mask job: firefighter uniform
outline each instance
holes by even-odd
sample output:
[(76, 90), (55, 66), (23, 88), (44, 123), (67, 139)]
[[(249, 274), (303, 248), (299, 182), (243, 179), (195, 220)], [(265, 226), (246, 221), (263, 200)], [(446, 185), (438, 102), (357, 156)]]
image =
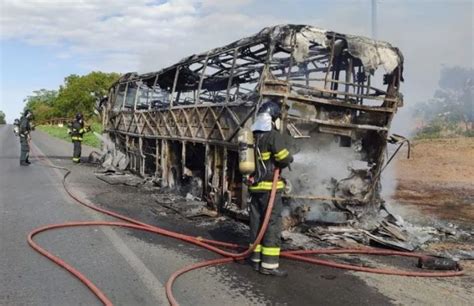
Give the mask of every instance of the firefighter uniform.
[[(276, 167), (281, 168), (285, 168), (293, 161), (293, 157), (285, 146), (281, 135), (273, 126), (270, 131), (254, 130), (254, 135), (257, 154), (256, 171), (254, 178), (256, 183), (248, 187), (251, 195), (250, 212), (250, 242), (255, 241), (263, 221), (272, 188), (273, 174)], [(282, 201), (281, 192), (285, 187), (284, 181), (280, 178), (277, 183), (277, 191), (268, 226), (262, 240), (261, 245), (257, 245), (250, 259), (254, 267), (264, 274), (268, 274), (277, 275), (279, 264), (279, 260), (281, 241), (282, 219), (281, 215), (282, 211)]]
[(70, 131), (71, 139), (73, 143), (73, 159), (72, 157), (73, 162), (78, 163), (80, 162), (81, 154), (81, 145), (83, 138), (83, 136), (86, 131), (82, 117), (82, 115), (77, 115), (75, 120), (72, 123), (70, 127)]
[(29, 159), (29, 140), (31, 128), (30, 120), (32, 117), (32, 113), (28, 110), (26, 110), (20, 120), (19, 125), (20, 147), (20, 165), (25, 166), (29, 165), (30, 164)]

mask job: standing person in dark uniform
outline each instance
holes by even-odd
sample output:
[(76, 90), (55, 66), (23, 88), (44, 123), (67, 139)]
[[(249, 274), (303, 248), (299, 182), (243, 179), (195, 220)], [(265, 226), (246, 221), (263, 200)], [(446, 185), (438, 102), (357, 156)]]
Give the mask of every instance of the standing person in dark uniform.
[(81, 152), (81, 145), (83, 138), (83, 134), (87, 131), (84, 127), (83, 116), (81, 112), (77, 113), (74, 121), (70, 124), (69, 129), (69, 133), (71, 137), (73, 144), (73, 159), (72, 157), (73, 162), (78, 163), (80, 162)]
[(19, 127), (20, 145), (21, 149), (20, 154), (20, 166), (27, 166), (30, 164), (29, 157), (29, 148), (30, 132), (32, 129), (30, 122), (33, 118), (33, 115), (30, 110), (25, 110), (22, 117), (20, 118)]
[[(276, 100), (272, 100), (263, 104), (258, 112), (256, 120), (252, 126), (255, 141), (256, 151), (256, 171), (253, 178), (253, 184), (248, 187), (251, 195), (250, 212), (250, 239), (252, 244), (255, 241), (263, 221), (272, 188), (273, 173), (276, 167), (282, 169), (288, 166), (293, 161), (293, 157), (285, 146), (281, 135), (277, 128), (279, 128), (281, 112), (280, 103)], [(279, 260), (281, 241), (282, 217), (282, 202), (281, 191), (285, 188), (285, 184), (283, 180), (279, 179), (277, 185), (277, 191), (268, 226), (262, 240), (261, 245), (257, 245), (250, 259), (253, 268), (263, 274), (275, 276), (286, 276), (287, 272), (279, 268)]]

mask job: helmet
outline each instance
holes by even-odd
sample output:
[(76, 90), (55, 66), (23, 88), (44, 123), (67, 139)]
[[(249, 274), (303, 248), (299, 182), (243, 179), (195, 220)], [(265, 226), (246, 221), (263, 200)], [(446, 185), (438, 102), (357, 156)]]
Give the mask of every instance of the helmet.
[(257, 113), (257, 116), (251, 128), (253, 132), (259, 131), (264, 132), (271, 131), (274, 122), (279, 118), (281, 113), (281, 109), (280, 105), (277, 101), (272, 99), (262, 104)]
[(281, 108), (279, 103), (274, 100), (270, 100), (270, 101), (263, 103), (259, 110), (257, 114), (261, 114), (266, 113), (270, 115), (273, 121), (280, 117), (281, 112)]
[(19, 125), (20, 123), (19, 119), (14, 119), (14, 125)]
[(32, 118), (33, 116), (32, 112), (28, 109), (26, 109), (23, 114), (24, 117), (28, 119)]
[(77, 121), (78, 120), (82, 120), (83, 118), (83, 116), (81, 112), (78, 112), (75, 117)]

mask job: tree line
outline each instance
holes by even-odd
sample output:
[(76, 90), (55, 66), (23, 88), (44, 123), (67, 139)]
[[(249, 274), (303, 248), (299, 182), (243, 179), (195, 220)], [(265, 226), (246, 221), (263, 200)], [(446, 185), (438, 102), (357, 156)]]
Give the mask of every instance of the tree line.
[(474, 104), (473, 100), (474, 86), (474, 69), (470, 68), (456, 67), (443, 67), (440, 74), (439, 87), (435, 92), (432, 98), (425, 102), (418, 104), (415, 110), (415, 115), (424, 120), (424, 125), (417, 135), (422, 138), (427, 137), (436, 137), (456, 135), (474, 136)]
[(87, 118), (96, 117), (94, 112), (96, 100), (106, 95), (111, 85), (119, 79), (120, 74), (116, 73), (107, 73), (95, 71), (83, 76), (73, 74), (66, 77), (63, 84), (56, 90), (40, 89), (32, 92), (33, 94), (24, 99), (25, 104), (25, 108), (32, 111), (37, 122), (46, 121), (53, 118), (73, 118), (77, 112), (81, 112)]
[(5, 113), (2, 111), (0, 111), (0, 124), (6, 124), (5, 117)]

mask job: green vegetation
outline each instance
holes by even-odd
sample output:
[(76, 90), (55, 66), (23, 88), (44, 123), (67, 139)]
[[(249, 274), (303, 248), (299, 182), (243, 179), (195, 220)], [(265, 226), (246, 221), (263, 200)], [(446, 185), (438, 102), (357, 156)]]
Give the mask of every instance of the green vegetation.
[(5, 113), (2, 111), (0, 111), (0, 124), (4, 124), (6, 123), (5, 118)]
[(94, 111), (96, 100), (107, 94), (111, 85), (119, 79), (120, 75), (115, 73), (92, 72), (84, 76), (72, 75), (65, 78), (64, 83), (56, 90), (51, 90), (41, 89), (33, 92), (33, 95), (27, 97), (24, 101), (26, 103), (25, 108), (29, 109), (33, 112), (36, 121), (40, 124), (48, 119), (57, 118), (73, 118), (76, 113), (82, 112), (86, 120), (96, 118)]
[(444, 67), (441, 71), (441, 75), (439, 83), (439, 88), (434, 94), (433, 98), (423, 103), (419, 104), (415, 112), (416, 116), (426, 122), (418, 131), (415, 138), (420, 139), (428, 138), (455, 137), (461, 136), (468, 137), (474, 137), (474, 107), (473, 103), (474, 83), (474, 69), (470, 69), (457, 67)]
[[(61, 127), (56, 125), (41, 125), (36, 127), (37, 129), (45, 132), (52, 136), (68, 141), (71, 141), (71, 137), (68, 133), (68, 129), (66, 125)], [(100, 148), (101, 144), (100, 140), (95, 136), (93, 132), (102, 133), (102, 127), (100, 123), (94, 122), (91, 125), (91, 132), (84, 134), (83, 140), (83, 144), (96, 148)]]
[(414, 138), (417, 139), (429, 139), (459, 137), (474, 137), (474, 130), (468, 129), (463, 125), (456, 122), (451, 122), (441, 119), (443, 118), (438, 118), (429, 122), (429, 123), (418, 130)]
[[(71, 139), (67, 132), (67, 126), (62, 127), (55, 125), (47, 125), (48, 121), (53, 121), (52, 119), (64, 118), (70, 123), (78, 112), (82, 113), (86, 122), (92, 127), (92, 131), (102, 133), (102, 128), (99, 117), (95, 114), (95, 107), (96, 101), (106, 95), (111, 85), (119, 79), (120, 74), (116, 73), (92, 72), (84, 76), (72, 75), (65, 78), (64, 83), (56, 90), (52, 90), (42, 89), (33, 91), (33, 95), (27, 97), (24, 101), (26, 104), (24, 109), (30, 109), (34, 116), (34, 122), (38, 125), (38, 129), (58, 138), (71, 141)], [(83, 144), (99, 148), (100, 146), (100, 141), (92, 132), (84, 134)]]

